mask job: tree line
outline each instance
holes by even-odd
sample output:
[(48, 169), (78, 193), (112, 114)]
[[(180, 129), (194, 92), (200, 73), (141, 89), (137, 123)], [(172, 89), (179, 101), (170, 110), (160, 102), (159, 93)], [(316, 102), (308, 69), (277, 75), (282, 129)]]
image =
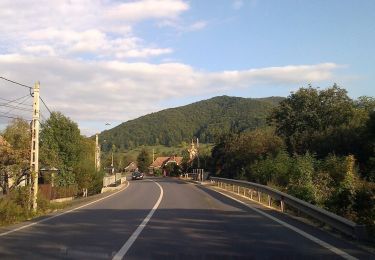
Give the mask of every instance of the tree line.
[(361, 97), (355, 100), (348, 97), (346, 90), (335, 85), (330, 88), (321, 90), (313, 87), (301, 88), (289, 96), (270, 112), (267, 118), (268, 126), (238, 134), (232, 133), (223, 135), (216, 141), (212, 151), (212, 156), (208, 168), (217, 175), (223, 177), (247, 180), (271, 186), (311, 203), (318, 205), (340, 215), (360, 223), (364, 223), (374, 228), (375, 210), (375, 99), (371, 97)]
[(269, 111), (283, 98), (275, 97), (260, 99), (241, 98), (237, 97), (220, 96), (181, 107), (168, 109), (155, 113), (150, 114), (124, 123), (112, 129), (102, 132), (99, 137), (101, 142), (106, 141), (103, 146), (103, 151), (109, 151), (114, 143), (119, 150), (129, 150), (144, 145), (154, 146), (155, 145), (176, 146), (185, 141), (190, 140), (193, 136), (198, 137), (202, 143), (213, 143), (216, 138), (225, 132), (241, 132), (257, 128), (266, 124), (266, 117)]

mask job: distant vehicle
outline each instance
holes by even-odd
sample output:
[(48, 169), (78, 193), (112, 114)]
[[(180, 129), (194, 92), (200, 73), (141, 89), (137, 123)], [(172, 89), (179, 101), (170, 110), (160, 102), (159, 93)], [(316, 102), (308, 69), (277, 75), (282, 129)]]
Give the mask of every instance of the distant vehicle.
[(132, 173), (132, 180), (143, 179), (144, 175), (143, 173), (136, 171)]

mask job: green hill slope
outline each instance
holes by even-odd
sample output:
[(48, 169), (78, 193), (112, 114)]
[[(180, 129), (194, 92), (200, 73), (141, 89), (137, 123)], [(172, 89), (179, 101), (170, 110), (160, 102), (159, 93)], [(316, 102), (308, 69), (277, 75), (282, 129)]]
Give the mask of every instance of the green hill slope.
[(168, 109), (140, 117), (136, 119), (125, 122), (118, 126), (112, 129), (104, 131), (100, 134), (100, 140), (106, 140), (104, 149), (107, 150), (114, 144), (121, 149), (127, 149), (136, 147), (140, 145), (156, 145), (161, 144), (169, 146), (180, 144), (183, 141), (188, 142), (194, 136), (199, 138), (201, 143), (208, 143), (213, 142), (216, 136), (229, 131), (240, 132), (256, 128), (265, 125), (265, 119), (269, 111), (284, 98), (275, 97), (256, 99), (223, 96), (219, 96), (180, 107)]

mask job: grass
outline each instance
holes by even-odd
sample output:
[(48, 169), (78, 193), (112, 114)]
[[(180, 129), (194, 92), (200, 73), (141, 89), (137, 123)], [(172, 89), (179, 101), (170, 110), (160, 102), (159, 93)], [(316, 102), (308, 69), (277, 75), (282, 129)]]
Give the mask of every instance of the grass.
[(55, 211), (71, 206), (71, 202), (63, 202), (61, 203), (51, 202), (39, 195), (37, 201), (38, 208), (37, 212), (33, 212), (28, 205), (30, 204), (29, 199), (28, 190), (24, 187), (20, 187), (13, 191), (8, 195), (4, 197), (0, 198), (0, 226), (4, 226), (14, 224), (28, 220), (37, 217), (42, 216)]

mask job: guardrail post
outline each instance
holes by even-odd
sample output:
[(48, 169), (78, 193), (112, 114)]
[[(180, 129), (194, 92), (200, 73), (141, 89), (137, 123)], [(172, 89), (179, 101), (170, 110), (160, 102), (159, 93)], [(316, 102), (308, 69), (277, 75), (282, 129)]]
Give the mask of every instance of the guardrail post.
[(234, 192), (235, 185), (233, 184), (232, 188), (232, 192)]
[(253, 200), (253, 191), (254, 190), (250, 189), (250, 199)]
[(258, 198), (258, 202), (261, 203), (261, 194), (258, 190), (257, 192)]
[(281, 198), (280, 202), (280, 206), (281, 212), (284, 212), (285, 210), (284, 200), (282, 196)]
[(237, 191), (238, 195), (240, 192), (240, 188), (241, 187), (237, 186)]
[(245, 197), (246, 197), (246, 188), (243, 188), (243, 192)]
[(268, 206), (271, 207), (272, 203), (270, 195), (268, 195)]

